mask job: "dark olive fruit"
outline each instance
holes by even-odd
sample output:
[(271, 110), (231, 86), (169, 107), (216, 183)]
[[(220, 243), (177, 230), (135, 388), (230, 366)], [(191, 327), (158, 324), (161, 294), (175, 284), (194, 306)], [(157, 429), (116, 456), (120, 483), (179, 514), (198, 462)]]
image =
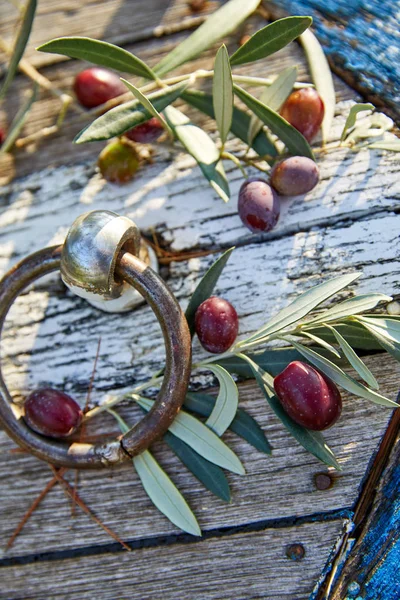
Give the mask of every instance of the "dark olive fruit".
[(322, 123), (324, 115), (324, 104), (318, 92), (313, 88), (302, 88), (290, 94), (281, 109), (280, 114), (286, 120), (294, 127), (303, 134), (304, 137), (310, 142), (316, 135)]
[(124, 142), (120, 140), (116, 140), (105, 147), (100, 154), (98, 160), (98, 166), (103, 177), (108, 181), (114, 183), (125, 183), (132, 179), (139, 167), (139, 156), (132, 144)]
[(77, 402), (65, 393), (49, 388), (42, 388), (31, 393), (25, 401), (24, 406), (26, 423), (34, 431), (45, 436), (57, 438), (61, 438), (66, 437), (74, 433), (81, 423), (83, 414)]
[(271, 172), (270, 178), (271, 184), (276, 191), (281, 195), (286, 196), (292, 196), (305, 194), (314, 188), (317, 184), (319, 180), (319, 169), (315, 162), (310, 158), (299, 156), (293, 156), (276, 163)]
[(265, 180), (258, 178), (250, 178), (242, 184), (239, 192), (238, 207), (239, 215), (244, 225), (253, 232), (266, 232), (271, 230), (277, 223), (280, 213), (280, 201), (278, 196), (271, 186)]
[(239, 324), (238, 320), (238, 316), (234, 307), (226, 300), (220, 297), (212, 296), (203, 302), (198, 308), (195, 315), (195, 330), (202, 346), (209, 352), (217, 354), (227, 351), (232, 345), (237, 337)]
[(331, 380), (311, 366), (299, 361), (293, 361), (274, 379), (274, 389), (285, 411), (294, 421), (308, 429), (320, 431), (332, 426), (340, 416), (342, 407), (342, 402), (339, 390)]
[(149, 120), (135, 127), (128, 131), (123, 135), (127, 136), (131, 140), (138, 143), (151, 143), (156, 141), (162, 134), (164, 129), (162, 125), (159, 120), (155, 116)]
[(0, 145), (2, 145), (6, 138), (6, 134), (5, 130), (1, 127), (0, 128)]
[(85, 70), (77, 75), (74, 84), (74, 91), (79, 102), (83, 106), (87, 108), (92, 108), (100, 105), (128, 91), (118, 76), (114, 73), (106, 69), (98, 67), (93, 67)]

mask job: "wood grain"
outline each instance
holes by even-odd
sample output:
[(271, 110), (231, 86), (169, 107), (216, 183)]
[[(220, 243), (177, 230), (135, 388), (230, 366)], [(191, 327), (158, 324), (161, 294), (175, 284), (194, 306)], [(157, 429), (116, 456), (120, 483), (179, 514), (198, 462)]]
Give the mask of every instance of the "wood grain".
[[(105, 599), (154, 600), (160, 598), (174, 600), (185, 598), (189, 600), (245, 599), (284, 600), (306, 600), (317, 580), (332, 547), (341, 531), (343, 522), (339, 519), (328, 523), (311, 523), (285, 529), (268, 529), (253, 533), (241, 533), (222, 538), (211, 538), (199, 543), (181, 544), (165, 547), (136, 549), (131, 553), (108, 554), (10, 567), (1, 570), (2, 587), (0, 598), (18, 600), (32, 598), (42, 600), (80, 597), (84, 599), (100, 598)], [(305, 557), (299, 561), (290, 560), (286, 555), (286, 548), (293, 543), (301, 543), (305, 550)], [(27, 596), (27, 580), (30, 590)]]
[[(203, 530), (246, 525), (250, 523), (310, 516), (351, 508), (358, 495), (360, 482), (385, 430), (391, 411), (345, 394), (343, 415), (336, 427), (324, 433), (327, 441), (331, 446), (343, 468), (343, 472), (334, 475), (334, 485), (330, 490), (318, 491), (315, 487), (313, 475), (329, 470), (301, 448), (290, 436), (267, 407), (265, 400), (253, 381), (240, 385), (240, 405), (251, 413), (263, 428), (273, 448), (273, 456), (269, 457), (256, 451), (244, 441), (230, 433), (223, 437), (242, 460), (247, 472), (246, 479), (229, 474), (233, 498), (231, 504), (225, 504), (207, 492), (164, 446), (155, 446), (155, 454), (194, 509)], [(105, 534), (82, 514), (71, 520), (68, 505), (60, 488), (54, 489), (28, 524), (10, 552), (4, 553), (5, 544), (24, 512), (52, 475), (47, 466), (28, 455), (8, 453), (14, 445), (3, 433), (0, 438), (0, 482), (2, 511), (0, 515), (1, 547), (0, 556), (13, 556), (102, 544), (110, 541)], [(81, 476), (81, 496), (104, 522), (127, 541), (176, 533), (177, 529), (156, 511), (145, 494), (136, 475), (129, 465), (120, 469), (99, 473), (84, 472)], [(382, 356), (366, 358), (367, 364), (374, 369), (382, 383), (382, 391), (392, 397), (397, 390), (400, 369), (399, 364)], [(112, 417), (104, 416), (99, 423), (92, 423), (88, 433), (101, 430), (111, 432), (116, 430)], [(126, 406), (121, 412), (130, 423), (136, 412)]]

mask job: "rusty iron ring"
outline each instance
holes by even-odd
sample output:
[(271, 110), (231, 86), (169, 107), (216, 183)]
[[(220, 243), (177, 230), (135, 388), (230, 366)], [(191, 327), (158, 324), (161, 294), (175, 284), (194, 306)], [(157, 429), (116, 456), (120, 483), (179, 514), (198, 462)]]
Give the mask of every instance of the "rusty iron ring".
[[(177, 301), (161, 278), (149, 267), (134, 255), (122, 249), (117, 256), (115, 267), (115, 274), (139, 291), (147, 301), (155, 313), (162, 329), (166, 351), (166, 364), (162, 386), (152, 409), (119, 440), (95, 444), (80, 443), (54, 440), (37, 434), (26, 425), (21, 415), (18, 405), (14, 404), (0, 371), (0, 422), (10, 437), (22, 447), (37, 457), (55, 465), (74, 468), (98, 468), (111, 466), (122, 462), (142, 452), (165, 433), (177, 414), (184, 400), (190, 375), (191, 363), (191, 338), (185, 317)], [(61, 256), (63, 246), (54, 246), (39, 251), (31, 255), (12, 268), (4, 277), (0, 283), (0, 336), (9, 309), (18, 296), (26, 287), (37, 279), (60, 268)]]

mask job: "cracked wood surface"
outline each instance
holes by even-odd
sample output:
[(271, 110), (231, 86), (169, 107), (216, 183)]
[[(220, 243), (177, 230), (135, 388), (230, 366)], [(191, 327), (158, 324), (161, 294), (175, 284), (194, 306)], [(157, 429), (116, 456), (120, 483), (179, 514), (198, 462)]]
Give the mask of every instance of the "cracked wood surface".
[[(35, 598), (82, 597), (105, 597), (154, 598), (160, 595), (171, 598), (207, 598), (308, 598), (344, 522), (338, 515), (353, 509), (364, 474), (385, 430), (391, 412), (346, 394), (343, 419), (325, 435), (344, 468), (328, 491), (316, 491), (313, 476), (326, 469), (294, 442), (270, 412), (254, 383), (240, 384), (241, 404), (262, 424), (275, 450), (272, 457), (264, 456), (230, 433), (225, 437), (247, 466), (247, 481), (229, 474), (234, 501), (227, 506), (210, 495), (159, 443), (154, 452), (195, 510), (207, 539), (184, 546), (178, 538), (163, 538), (178, 531), (150, 505), (134, 472), (127, 467), (101, 474), (82, 473), (80, 493), (105, 523), (138, 546), (132, 555), (118, 554), (106, 535), (82, 514), (70, 520), (70, 508), (58, 486), (50, 493), (9, 552), (4, 552), (5, 543), (26, 509), (51, 476), (48, 466), (27, 455), (9, 453), (14, 444), (0, 432), (1, 569), (1, 598), (24, 598), (35, 587)], [(13, 166), (0, 161), (0, 174), (12, 167), (21, 177), (0, 190), (0, 272), (4, 272), (19, 259), (40, 247), (61, 241), (72, 219), (87, 209), (106, 208), (131, 216), (148, 236), (155, 231), (162, 246), (178, 254), (192, 251), (212, 252), (235, 244), (240, 247), (234, 252), (218, 285), (218, 293), (232, 301), (239, 313), (242, 336), (250, 332), (300, 292), (324, 278), (357, 269), (365, 273), (351, 291), (400, 294), (398, 220), (400, 190), (398, 156), (379, 152), (353, 154), (346, 150), (335, 150), (320, 158), (322, 182), (308, 197), (285, 199), (279, 225), (269, 236), (251, 236), (243, 227), (236, 213), (236, 197), (241, 178), (230, 168), (232, 199), (226, 206), (214, 194), (187, 156), (159, 149), (154, 164), (144, 167), (135, 181), (121, 188), (104, 183), (93, 168), (99, 145), (73, 146), (70, 138), (83, 125), (71, 111), (63, 132), (39, 145), (36, 152), (18, 151)], [(106, 392), (119, 392), (148, 377), (164, 361), (161, 333), (150, 309), (144, 305), (129, 315), (103, 315), (66, 291), (56, 277), (49, 277), (19, 299), (13, 308), (2, 343), (5, 379), (17, 396), (43, 383), (62, 387), (84, 403), (99, 336), (103, 340), (92, 399), (97, 403)], [(106, 11), (103, 22), (99, 11), (88, 26), (110, 41), (123, 41), (127, 47), (152, 64), (188, 33), (147, 41), (152, 24), (146, 15), (143, 27), (126, 31), (128, 3), (110, 3), (124, 19), (124, 27), (117, 27)], [(161, 271), (183, 306), (214, 256), (210, 255), (171, 263)], [(158, 15), (154, 25), (166, 24), (165, 34), (191, 27), (204, 17), (188, 17), (185, 1), (168, 3), (151, 2), (139, 7)], [(79, 2), (69, 15), (66, 6), (42, 0), (38, 38), (47, 40), (48, 14), (56, 9), (61, 17), (51, 35), (72, 34), (89, 3)], [(394, 398), (398, 388), (399, 364), (380, 355), (365, 360), (382, 382), (382, 392)], [(82, 67), (78, 61), (63, 62), (49, 54), (50, 60), (44, 72), (63, 89), (69, 89), (74, 76)], [(300, 79), (308, 80), (300, 47), (294, 44), (265, 62), (265, 76), (295, 62), (300, 63)], [(43, 94), (25, 129), (27, 134), (55, 121), (57, 101)], [(283, 555), (288, 540), (306, 543), (306, 558), (297, 564)], [(6, 109), (9, 116), (15, 111), (27, 82), (19, 75), (13, 87), (15, 94)], [(339, 105), (331, 139), (337, 141), (349, 106)], [(339, 99), (357, 99), (355, 93), (336, 78)], [(212, 66), (212, 52), (180, 71)], [(63, 561), (28, 564), (48, 551)], [(111, 418), (102, 417), (99, 427), (104, 431), (116, 431)], [(196, 386), (209, 386), (209, 377), (196, 377)], [(241, 72), (260, 75), (260, 63)], [(137, 412), (125, 406), (122, 414), (129, 419)], [(225, 528), (236, 527), (234, 536), (226, 536)], [(237, 45), (238, 35), (230, 40), (231, 50)], [(196, 341), (195, 357), (203, 356)], [(163, 548), (164, 540), (178, 542)], [(14, 560), (28, 563), (8, 566)], [(299, 524), (298, 516), (311, 522)]]

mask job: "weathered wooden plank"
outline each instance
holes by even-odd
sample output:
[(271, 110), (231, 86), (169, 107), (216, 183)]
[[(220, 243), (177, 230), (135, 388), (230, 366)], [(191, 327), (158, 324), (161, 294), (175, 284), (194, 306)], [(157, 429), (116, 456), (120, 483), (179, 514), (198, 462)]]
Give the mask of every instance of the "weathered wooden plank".
[[(198, 516), (202, 530), (210, 530), (252, 523), (319, 514), (351, 508), (358, 495), (358, 490), (371, 456), (377, 447), (390, 415), (389, 411), (345, 394), (343, 415), (336, 427), (326, 432), (326, 438), (343, 466), (343, 472), (334, 474), (333, 485), (329, 490), (319, 491), (315, 487), (314, 474), (328, 470), (298, 445), (289, 435), (267, 407), (263, 396), (252, 381), (240, 386), (240, 404), (254, 416), (263, 428), (273, 447), (273, 457), (268, 457), (256, 451), (242, 440), (229, 433), (224, 438), (239, 455), (246, 469), (246, 479), (229, 474), (233, 497), (231, 504), (225, 504), (210, 494), (194, 479), (165, 447), (156, 446), (156, 456), (186, 497)], [(54, 489), (32, 518), (10, 552), (4, 554), (4, 547), (22, 515), (51, 476), (50, 470), (42, 463), (28, 455), (8, 453), (14, 445), (3, 433), (0, 437), (0, 496), (2, 508), (0, 519), (1, 542), (0, 556), (12, 556), (107, 543), (109, 539), (104, 532), (81, 513), (71, 520), (67, 503), (61, 489)], [(85, 472), (81, 474), (81, 494), (101, 519), (128, 541), (177, 532), (176, 528), (156, 511), (146, 496), (130, 465), (117, 470), (100, 473)], [(400, 371), (398, 363), (383, 356), (366, 358), (366, 362), (379, 374), (383, 392), (393, 396), (396, 389)], [(100, 430), (110, 432), (116, 430), (113, 420), (108, 415), (100, 420)], [(132, 408), (124, 407), (122, 414), (132, 423)], [(100, 431), (94, 420), (88, 432)]]
[(275, 8), (279, 12), (283, 10), (290, 14), (305, 14), (313, 16), (315, 31), (329, 58), (333, 69), (346, 81), (376, 105), (381, 106), (399, 121), (400, 81), (400, 37), (398, 16), (400, 5), (399, 1), (359, 0), (352, 2), (345, 0), (285, 0), (281, 2), (268, 2), (267, 8), (271, 7), (276, 17)]
[[(41, 0), (38, 5), (35, 21), (25, 56), (37, 69), (66, 59), (60, 56), (35, 52), (35, 48), (52, 38), (64, 36), (85, 36), (100, 39), (116, 44), (129, 44), (154, 37), (192, 28), (201, 23), (208, 14), (214, 11), (219, 4), (217, 1), (209, 1), (201, 13), (193, 13), (185, 0), (174, 0), (167, 2), (160, 0), (149, 0), (144, 3), (136, 0), (73, 0), (62, 3), (52, 0)], [(18, 10), (11, 2), (2, 2), (0, 6), (0, 35), (11, 44), (18, 20)], [(0, 62), (4, 62), (4, 55), (0, 55)]]
[[(27, 583), (36, 600), (69, 598), (76, 597), (86, 599), (99, 598), (103, 599), (128, 598), (132, 600), (154, 600), (161, 597), (167, 600), (175, 600), (183, 598), (208, 600), (232, 598), (249, 600), (259, 598), (266, 600), (303, 600), (307, 599), (342, 528), (343, 522), (339, 519), (331, 522), (307, 524), (280, 529), (271, 529), (250, 533), (241, 533), (220, 538), (211, 538), (197, 543), (136, 549), (131, 553), (124, 553), (68, 559), (63, 561), (34, 563), (1, 569), (2, 586), (0, 598), (5, 599), (21, 600), (27, 597)], [(290, 560), (286, 555), (287, 547), (301, 542), (305, 550), (304, 559), (297, 561)]]

